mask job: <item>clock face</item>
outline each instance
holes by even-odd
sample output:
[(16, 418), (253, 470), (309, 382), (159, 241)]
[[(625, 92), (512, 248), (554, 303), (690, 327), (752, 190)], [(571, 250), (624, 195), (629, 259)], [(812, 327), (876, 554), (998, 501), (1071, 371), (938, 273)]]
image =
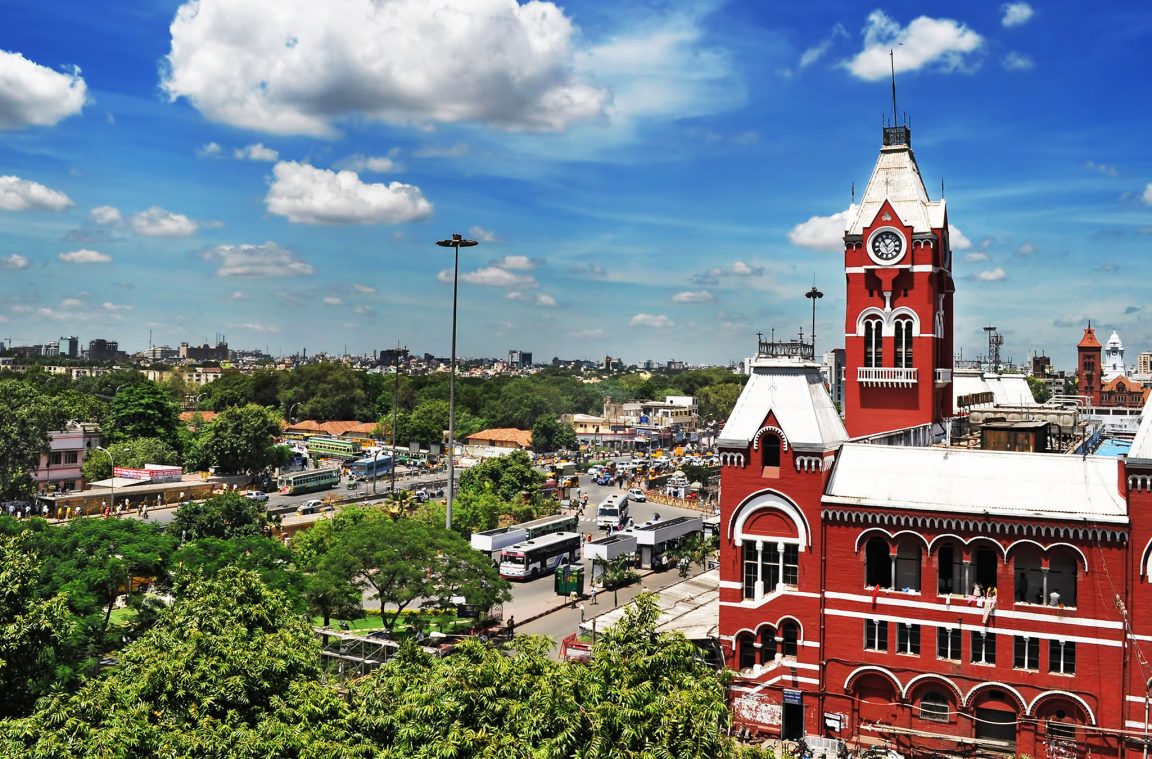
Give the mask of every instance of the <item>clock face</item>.
[(888, 228), (875, 231), (869, 241), (869, 255), (876, 262), (882, 264), (890, 264), (900, 259), (904, 252), (904, 237), (895, 230)]

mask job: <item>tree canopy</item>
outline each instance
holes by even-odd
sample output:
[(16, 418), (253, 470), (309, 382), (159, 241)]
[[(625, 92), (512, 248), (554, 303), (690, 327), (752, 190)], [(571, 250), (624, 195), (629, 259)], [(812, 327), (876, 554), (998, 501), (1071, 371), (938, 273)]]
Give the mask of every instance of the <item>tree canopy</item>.
[(227, 492), (204, 500), (186, 503), (178, 509), (167, 529), (172, 536), (184, 541), (191, 541), (206, 538), (228, 539), (243, 536), (260, 536), (267, 530), (270, 524), (270, 518), (264, 505), (235, 492)]
[(112, 442), (121, 442), (138, 438), (159, 438), (177, 450), (180, 445), (178, 408), (169, 395), (155, 383), (145, 381), (127, 385), (114, 395), (110, 403), (108, 422), (105, 433)]
[(87, 455), (82, 466), (82, 473), (85, 480), (91, 482), (102, 480), (113, 476), (113, 461), (116, 467), (142, 468), (147, 464), (165, 464), (174, 465), (179, 464), (179, 455), (173, 447), (160, 438), (138, 438), (118, 443), (110, 444), (107, 449), (110, 455)]
[(0, 500), (30, 497), (34, 491), (32, 473), (37, 469), (41, 453), (47, 449), (50, 430), (58, 429), (65, 420), (62, 410), (43, 393), (30, 384), (14, 380), (0, 380), (0, 435)]

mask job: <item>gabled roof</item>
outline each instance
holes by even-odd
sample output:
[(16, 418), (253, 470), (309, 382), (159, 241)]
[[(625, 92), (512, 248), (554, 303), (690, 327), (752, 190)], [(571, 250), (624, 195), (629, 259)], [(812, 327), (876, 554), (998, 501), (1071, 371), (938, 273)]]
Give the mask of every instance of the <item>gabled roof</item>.
[(1084, 335), (1078, 344), (1077, 348), (1098, 348), (1102, 347), (1101, 344), (1095, 335), (1094, 329), (1090, 325), (1085, 328)]
[(1117, 489), (1117, 460), (1110, 457), (1076, 456), (943, 448), (904, 447), (847, 443), (841, 447), (824, 499), (825, 503), (908, 510), (939, 511), (976, 517), (990, 516), (1062, 519), (1067, 522), (1093, 522), (1127, 523), (1126, 502)]
[(895, 145), (882, 148), (871, 177), (858, 205), (855, 216), (851, 217), (846, 232), (850, 234), (862, 234), (864, 229), (872, 224), (885, 200), (889, 202), (903, 223), (913, 228), (913, 232), (926, 232), (943, 227), (945, 218), (945, 200), (930, 201), (912, 150), (907, 145)]
[(985, 392), (992, 392), (995, 406), (1028, 406), (1037, 405), (1031, 390), (1024, 375), (1018, 374), (1006, 374), (984, 373), (977, 369), (956, 369), (953, 373), (953, 396), (955, 401), (964, 396)]
[(310, 432), (322, 435), (336, 437), (349, 433), (360, 434), (371, 436), (379, 425), (374, 422), (361, 422), (354, 420), (347, 420), (320, 422), (312, 420), (305, 420), (288, 426), (287, 431)]
[(527, 430), (521, 430), (514, 428), (495, 428), (481, 431), (466, 437), (465, 440), (474, 444), (490, 442), (512, 442), (524, 448), (532, 447), (532, 432)]
[(790, 445), (804, 449), (827, 449), (849, 439), (845, 427), (824, 385), (817, 365), (781, 358), (763, 358), (752, 361), (752, 372), (719, 437), (718, 444), (723, 447), (746, 447), (760, 429), (769, 412), (773, 412)]

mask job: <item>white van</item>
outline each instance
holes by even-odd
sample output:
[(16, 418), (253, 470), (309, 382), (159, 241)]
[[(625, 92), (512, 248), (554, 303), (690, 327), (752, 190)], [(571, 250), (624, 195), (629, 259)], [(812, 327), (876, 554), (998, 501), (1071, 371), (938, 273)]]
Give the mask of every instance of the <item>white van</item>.
[(625, 523), (628, 518), (629, 499), (627, 494), (621, 493), (615, 493), (610, 495), (602, 501), (597, 510), (596, 522), (597, 528), (617, 527)]

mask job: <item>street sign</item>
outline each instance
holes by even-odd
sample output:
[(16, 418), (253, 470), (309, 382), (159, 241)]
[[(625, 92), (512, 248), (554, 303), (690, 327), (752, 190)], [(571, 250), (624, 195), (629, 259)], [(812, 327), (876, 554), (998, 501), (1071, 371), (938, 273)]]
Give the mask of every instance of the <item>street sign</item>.
[(783, 694), (783, 703), (788, 704), (802, 704), (802, 698), (803, 694), (801, 690), (784, 689)]

